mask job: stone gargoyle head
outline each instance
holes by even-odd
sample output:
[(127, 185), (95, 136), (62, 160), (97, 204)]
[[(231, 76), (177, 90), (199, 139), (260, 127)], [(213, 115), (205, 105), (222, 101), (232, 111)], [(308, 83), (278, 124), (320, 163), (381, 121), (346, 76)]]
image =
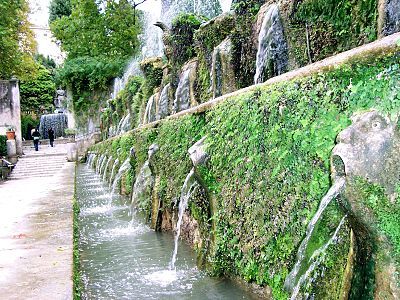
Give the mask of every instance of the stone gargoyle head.
[[(388, 237), (380, 226), (380, 221), (376, 211), (381, 207), (396, 210), (399, 204), (396, 200), (396, 189), (400, 182), (400, 132), (398, 124), (398, 117), (392, 118), (374, 110), (352, 116), (352, 125), (341, 132), (337, 138), (338, 144), (334, 147), (331, 158), (332, 174), (333, 179), (345, 176), (346, 180), (346, 188), (340, 199), (341, 204), (349, 218), (356, 240), (356, 257), (354, 263), (355, 273), (352, 284), (352, 292), (356, 290), (356, 298), (395, 299), (400, 298), (400, 287), (398, 280), (396, 264), (393, 260), (393, 246), (389, 241)], [(365, 189), (357, 183), (360, 179), (364, 182), (381, 187), (387, 199), (387, 203), (380, 203), (373, 207), (366, 199)], [(358, 283), (359, 289), (353, 287), (355, 277), (362, 278)], [(372, 294), (365, 294), (366, 286), (371, 286)], [(374, 265), (373, 271), (368, 271), (368, 265)]]
[(394, 194), (396, 187), (400, 182), (400, 131), (396, 120), (392, 120), (388, 117), (374, 110), (358, 114), (352, 116), (352, 125), (347, 128), (340, 133), (337, 138), (338, 143), (334, 148), (332, 152), (332, 171), (333, 177), (341, 176), (352, 177), (357, 176), (365, 179), (369, 182), (380, 185), (385, 188), (386, 193), (390, 196)]

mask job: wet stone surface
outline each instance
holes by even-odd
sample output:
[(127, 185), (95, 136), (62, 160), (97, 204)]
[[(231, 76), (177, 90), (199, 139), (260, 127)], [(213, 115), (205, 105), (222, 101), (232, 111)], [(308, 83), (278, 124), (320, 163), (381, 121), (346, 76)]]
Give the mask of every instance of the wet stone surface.
[(66, 162), (57, 173), (44, 177), (28, 177), (23, 179), (13, 180), (0, 184), (0, 217), (2, 225), (0, 229), (0, 299), (72, 299), (72, 202), (74, 187), (74, 170), (75, 164)]

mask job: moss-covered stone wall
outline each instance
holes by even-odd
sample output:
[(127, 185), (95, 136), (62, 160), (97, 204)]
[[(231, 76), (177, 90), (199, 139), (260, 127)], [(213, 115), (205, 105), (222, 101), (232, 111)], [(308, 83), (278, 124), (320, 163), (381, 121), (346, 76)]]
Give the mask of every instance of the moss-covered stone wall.
[[(153, 128), (140, 128), (121, 136), (96, 145), (91, 150), (101, 153), (107, 151), (115, 155), (120, 147), (120, 162), (126, 158), (131, 146), (135, 147), (136, 159), (132, 160), (133, 168), (124, 183), (128, 192), (137, 173), (147, 158), (149, 144), (156, 143), (161, 146), (154, 163), (159, 182), (155, 192), (162, 203), (162, 214), (173, 211), (175, 199), (179, 199), (180, 190), (191, 167), (187, 149), (206, 134), (210, 159), (205, 167), (199, 169), (209, 203), (208, 208), (194, 199), (190, 200), (190, 214), (200, 223), (202, 240), (208, 241), (199, 250), (199, 255), (206, 253), (205, 265), (215, 274), (239, 277), (262, 286), (271, 291), (275, 299), (286, 299), (288, 295), (284, 288), (284, 280), (294, 265), (298, 248), (304, 237), (308, 223), (317, 209), (320, 201), (331, 185), (329, 159), (337, 134), (350, 124), (350, 116), (355, 112), (374, 108), (388, 114), (398, 114), (400, 107), (400, 76), (399, 53), (395, 51), (381, 56), (354, 60), (328, 71), (289, 81), (268, 85), (262, 85), (227, 99), (208, 111), (165, 120)], [(354, 250), (351, 242), (349, 221), (345, 220), (335, 243), (328, 248), (319, 265), (311, 275), (315, 280), (301, 289), (302, 294), (314, 295), (315, 299), (336, 299), (349, 293), (349, 254)], [(334, 200), (328, 207), (314, 233), (306, 252), (308, 256), (331, 238), (344, 215), (339, 204)], [(397, 244), (398, 209), (386, 213), (386, 204), (374, 201), (378, 215), (395, 216), (388, 221), (382, 216), (382, 230), (396, 230), (385, 234), (396, 250)], [(365, 190), (367, 198), (371, 190)], [(211, 219), (207, 214), (212, 211)]]

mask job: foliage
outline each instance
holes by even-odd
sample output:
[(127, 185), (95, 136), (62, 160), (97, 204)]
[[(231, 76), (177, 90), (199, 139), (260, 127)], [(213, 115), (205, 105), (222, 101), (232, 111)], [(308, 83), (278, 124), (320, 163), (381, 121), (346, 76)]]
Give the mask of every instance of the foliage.
[(49, 23), (51, 23), (57, 19), (61, 18), (65, 15), (67, 17), (71, 15), (71, 1), (69, 0), (52, 0), (50, 4), (49, 11)]
[(51, 29), (57, 39), (61, 41), (62, 48), (68, 53), (68, 59), (72, 59), (85, 56), (96, 57), (101, 56), (111, 58), (125, 58), (130, 57), (136, 53), (139, 44), (138, 37), (140, 28), (140, 24), (133, 8), (127, 0), (116, 1), (112, 0), (107, 1), (104, 12), (100, 12), (99, 8), (94, 0), (87, 0), (81, 1), (75, 0), (71, 0), (72, 11), (71, 15), (62, 17), (51, 22)]
[(393, 256), (396, 260), (398, 265), (400, 266), (400, 228), (399, 224), (400, 208), (399, 195), (393, 204), (390, 200), (389, 200), (383, 188), (376, 184), (371, 184), (360, 178), (359, 177), (355, 183), (356, 185), (355, 189), (360, 192), (360, 199), (362, 199), (364, 205), (369, 208), (374, 216), (377, 220), (377, 230), (387, 236), (393, 249)]
[(92, 97), (95, 90), (106, 91), (112, 79), (121, 75), (128, 59), (138, 52), (139, 46), (138, 35), (141, 29), (140, 17), (128, 0), (113, 0), (103, 1), (104, 9), (100, 10), (96, 1), (92, 0), (71, 0), (71, 14), (54, 20), (50, 26), (55, 37), (61, 41), (62, 48), (68, 53), (67, 60), (56, 76), (60, 85), (72, 87), (74, 109), (75, 113), (93, 111), (99, 107), (99, 103)]
[(40, 54), (35, 54), (34, 57), (35, 61), (49, 70), (52, 75), (54, 75), (55, 74), (56, 64), (54, 60), (50, 57), (49, 56), (45, 57), (44, 55)]
[(254, 0), (249, 1), (237, 0), (233, 0), (232, 3), (232, 7), (235, 12), (239, 15), (244, 15), (248, 14), (253, 15), (257, 14), (260, 8), (265, 2), (266, 1)]
[(235, 25), (235, 18), (231, 15), (227, 15), (213, 20), (212, 20), (195, 32), (194, 38), (195, 42), (195, 49), (199, 63), (198, 72), (198, 77), (199, 85), (197, 91), (198, 94), (196, 98), (205, 101), (213, 97), (209, 88), (211, 83), (210, 72), (212, 64), (212, 55), (215, 47), (217, 47), (232, 31)]
[(7, 137), (2, 135), (0, 135), (0, 156), (6, 156), (7, 154), (7, 144), (6, 146)]
[(64, 131), (65, 135), (70, 136), (72, 136), (76, 134), (76, 129), (70, 128), (66, 128)]
[(110, 60), (106, 57), (97, 57), (83, 56), (73, 59), (67, 60), (62, 68), (58, 70), (56, 77), (58, 83), (62, 85), (71, 85), (75, 96), (82, 92), (97, 89), (95, 88), (105, 89), (110, 83), (112, 79), (122, 74), (123, 67), (125, 64), (125, 60), (119, 59)]
[(35, 118), (28, 114), (27, 115), (23, 114), (21, 116), (21, 127), (22, 137), (26, 140), (32, 139), (31, 134), (31, 130), (38, 127), (40, 122), (38, 118)]
[(256, 50), (253, 44), (253, 30), (252, 32), (253, 25), (256, 19), (255, 17), (264, 1), (256, 0), (249, 1), (233, 1), (232, 6), (237, 15), (235, 28), (232, 33), (232, 47), (233, 65), (239, 88), (252, 85), (255, 72), (255, 65), (254, 60), (256, 56)]
[(195, 56), (194, 43), (194, 32), (199, 28), (201, 24), (204, 19), (192, 13), (186, 14), (181, 14), (173, 20), (172, 25), (171, 32), (167, 39), (169, 39), (168, 43), (172, 45), (172, 51), (173, 55), (171, 58), (171, 64), (177, 71), (187, 61)]
[[(294, 7), (290, 14), (287, 33), (288, 39), (292, 41), (292, 51), (300, 51), (296, 55), (296, 59), (302, 64), (308, 63), (308, 59), (305, 57), (306, 49), (300, 43), (304, 43), (303, 39), (299, 39), (299, 34), (305, 38), (304, 31), (309, 35), (309, 46), (310, 57), (312, 61), (317, 61), (333, 54), (341, 52), (372, 41), (377, 38), (377, 5), (375, 0), (327, 0), (307, 0), (305, 1), (295, 1)], [(301, 32), (296, 32), (298, 27)]]
[[(271, 286), (274, 299), (288, 299), (283, 286), (285, 278), (294, 265), (298, 248), (305, 234), (308, 224), (330, 186), (330, 156), (337, 134), (350, 124), (350, 116), (356, 111), (375, 108), (386, 113), (398, 113), (400, 70), (398, 66), (399, 54), (393, 53), (383, 57), (353, 61), (329, 71), (299, 79), (258, 87), (228, 99), (203, 114), (197, 114), (166, 120), (155, 129), (142, 129), (130, 133), (136, 151), (137, 173), (147, 157), (147, 148), (153, 141), (161, 147), (155, 158), (155, 170), (160, 179), (160, 193), (163, 197), (163, 210), (173, 210), (174, 199), (178, 199), (183, 182), (192, 167), (186, 150), (205, 134), (210, 158), (206, 170), (201, 170), (206, 188), (212, 195), (210, 201), (215, 201), (214, 214), (211, 221), (215, 224), (215, 231), (202, 237), (213, 240), (213, 249), (208, 258), (215, 274), (226, 274), (240, 277), (263, 286)], [(321, 297), (338, 298), (346, 265), (349, 246), (348, 229), (347, 224), (340, 233), (337, 244), (328, 249), (322, 263), (313, 276), (314, 287), (309, 287), (314, 292), (317, 286)], [(327, 208), (309, 246), (308, 255), (330, 238), (343, 214), (335, 202)], [(383, 201), (375, 201), (376, 205), (374, 209), (381, 217), (382, 230), (386, 230), (397, 244), (398, 230), (393, 222), (398, 210), (389, 210)], [(94, 147), (100, 152), (110, 148), (110, 140)], [(191, 203), (191, 212), (196, 216), (201, 208), (197, 209)], [(118, 143), (118, 139), (113, 139), (113, 146)], [(200, 216), (198, 222), (206, 222)]]
[(52, 110), (53, 104), (53, 100), (55, 93), (56, 88), (52, 77), (49, 71), (42, 65), (38, 65), (37, 76), (25, 80), (21, 80), (20, 86), (21, 108), (22, 111), (33, 111), (39, 114), (41, 112), (47, 110)]
[(29, 10), (28, 0), (16, 0), (14, 1), (0, 1), (0, 8), (1, 15), (0, 22), (0, 78), (9, 79), (14, 75), (15, 75), (22, 79), (26, 79), (27, 78), (36, 71), (34, 62), (32, 57), (35, 47), (33, 32), (29, 28), (29, 24), (27, 18)]

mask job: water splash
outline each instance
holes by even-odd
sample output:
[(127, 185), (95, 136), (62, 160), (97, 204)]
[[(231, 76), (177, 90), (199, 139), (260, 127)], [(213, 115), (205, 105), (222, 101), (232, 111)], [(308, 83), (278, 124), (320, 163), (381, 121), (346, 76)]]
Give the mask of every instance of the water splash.
[(227, 12), (230, 11), (232, 3), (232, 0), (220, 0), (220, 5), (223, 12)]
[(123, 163), (120, 168), (113, 182), (110, 196), (112, 197), (116, 192), (116, 190), (120, 181), (122, 177), (125, 173), (126, 171), (130, 170), (131, 167), (130, 162), (130, 157), (128, 157)]
[(314, 230), (316, 224), (320, 219), (322, 214), (332, 199), (336, 197), (344, 190), (345, 186), (345, 179), (346, 178), (342, 177), (337, 179), (327, 193), (323, 198), (321, 202), (317, 211), (311, 220), (307, 227), (306, 233), (306, 237), (302, 241), (297, 254), (297, 262), (292, 270), (286, 278), (284, 286), (287, 290), (292, 291), (298, 282), (298, 277), (301, 266), (305, 259), (307, 246), (310, 239)]
[(160, 20), (161, 14), (161, 1), (153, 0), (148, 0), (142, 4), (137, 8), (143, 12), (143, 34), (139, 36), (142, 47), (140, 56), (132, 58), (125, 71), (122, 77), (114, 79), (113, 91), (111, 95), (111, 98), (115, 99), (121, 90), (125, 88), (130, 76), (141, 75), (141, 71), (139, 65), (142, 60), (148, 57), (162, 56), (163, 54), (162, 30), (153, 25), (155, 22)]
[(189, 77), (191, 69), (187, 69), (189, 70), (184, 71), (179, 82), (176, 92), (174, 104), (174, 112), (176, 113), (180, 111), (188, 109), (190, 106), (190, 79)]
[(96, 154), (91, 153), (88, 155), (87, 162), (87, 168), (90, 168), (92, 161), (95, 155)]
[(102, 180), (105, 182), (106, 181), (107, 173), (108, 168), (109, 170), (109, 165), (113, 158), (111, 155), (107, 161), (105, 168), (103, 171), (103, 175)]
[(143, 125), (144, 124), (150, 123), (156, 120), (156, 116), (155, 109), (156, 111), (155, 99), (155, 95), (152, 95), (149, 99), (146, 106), (145, 113), (143, 121)]
[(159, 120), (164, 118), (168, 115), (169, 99), (170, 83), (169, 83), (163, 87), (158, 104), (158, 110), (156, 118), (156, 120)]
[(109, 187), (111, 188), (113, 181), (116, 170), (117, 167), (119, 163), (119, 159), (116, 159), (114, 162), (111, 173), (109, 180)]
[(286, 70), (288, 62), (288, 49), (286, 40), (284, 35), (283, 26), (279, 14), (279, 7), (275, 4), (271, 4), (268, 8), (264, 18), (258, 39), (258, 48), (256, 60), (256, 72), (254, 78), (255, 84), (264, 82), (267, 76), (271, 77), (284, 73)]
[(151, 196), (151, 190), (154, 183), (154, 178), (151, 171), (149, 164), (149, 159), (143, 165), (139, 172), (138, 176), (136, 178), (133, 188), (131, 203), (131, 210), (132, 220), (134, 220), (136, 210), (142, 206), (144, 202), (149, 201)]
[(130, 128), (130, 121), (131, 117), (129, 113), (121, 119), (116, 129), (112, 132), (112, 136), (118, 135), (127, 132)]
[(153, 273), (144, 276), (145, 279), (153, 284), (164, 287), (166, 287), (177, 280), (178, 280), (178, 275), (176, 270), (160, 270), (162, 271), (157, 271)]
[(98, 160), (96, 164), (96, 173), (99, 173), (100, 171), (101, 166), (103, 161), (105, 157), (105, 156), (103, 153)]
[(65, 135), (64, 129), (68, 128), (68, 119), (67, 115), (62, 113), (57, 113), (59, 114), (50, 114), (42, 115), (40, 119), (39, 132), (41, 136), (41, 138), (46, 139), (48, 139), (48, 131), (51, 127), (53, 129), (55, 138), (60, 137)]
[(128, 113), (123, 122), (121, 126), (121, 129), (120, 134), (124, 133), (128, 131), (129, 131), (131, 124), (131, 115)]
[(97, 156), (97, 154), (94, 154), (89, 166), (90, 168), (94, 168), (94, 163)]
[(99, 171), (99, 175), (102, 176), (104, 172), (106, 164), (108, 160), (107, 156), (104, 156), (104, 158), (100, 167)]
[(232, 61), (232, 42), (230, 38), (228, 38), (223, 41), (216, 47), (214, 49), (212, 56), (212, 62), (210, 75), (211, 79), (211, 88), (214, 99), (222, 95), (236, 90), (235, 75), (233, 70)]
[(309, 281), (310, 276), (317, 266), (319, 266), (323, 259), (325, 255), (326, 251), (329, 246), (337, 241), (338, 235), (338, 234), (344, 223), (347, 216), (344, 216), (335, 231), (333, 235), (326, 244), (325, 244), (318, 249), (314, 251), (309, 261), (309, 262), (313, 261), (312, 262), (306, 271), (299, 279), (295, 287), (294, 288), (290, 298), (291, 300), (295, 300), (298, 295), (299, 292), (301, 287), (307, 282), (305, 281)]
[[(181, 13), (193, 13), (198, 15), (202, 15), (210, 19), (215, 17), (222, 13), (221, 4), (219, 0), (195, 0), (189, 1), (171, 0), (169, 1), (164, 1), (166, 5), (163, 6), (162, 17), (162, 21), (167, 24), (171, 25), (172, 20), (176, 17)], [(226, 10), (229, 3), (224, 3), (224, 7)], [(228, 2), (227, 0), (223, 2)]]
[(183, 186), (181, 190), (180, 200), (179, 205), (179, 210), (178, 219), (176, 227), (176, 231), (174, 239), (174, 250), (170, 265), (170, 270), (175, 270), (175, 264), (177, 256), (179, 239), (180, 234), (183, 215), (188, 205), (188, 201), (193, 193), (199, 186), (195, 178), (194, 173), (194, 167), (186, 177), (186, 178)]

